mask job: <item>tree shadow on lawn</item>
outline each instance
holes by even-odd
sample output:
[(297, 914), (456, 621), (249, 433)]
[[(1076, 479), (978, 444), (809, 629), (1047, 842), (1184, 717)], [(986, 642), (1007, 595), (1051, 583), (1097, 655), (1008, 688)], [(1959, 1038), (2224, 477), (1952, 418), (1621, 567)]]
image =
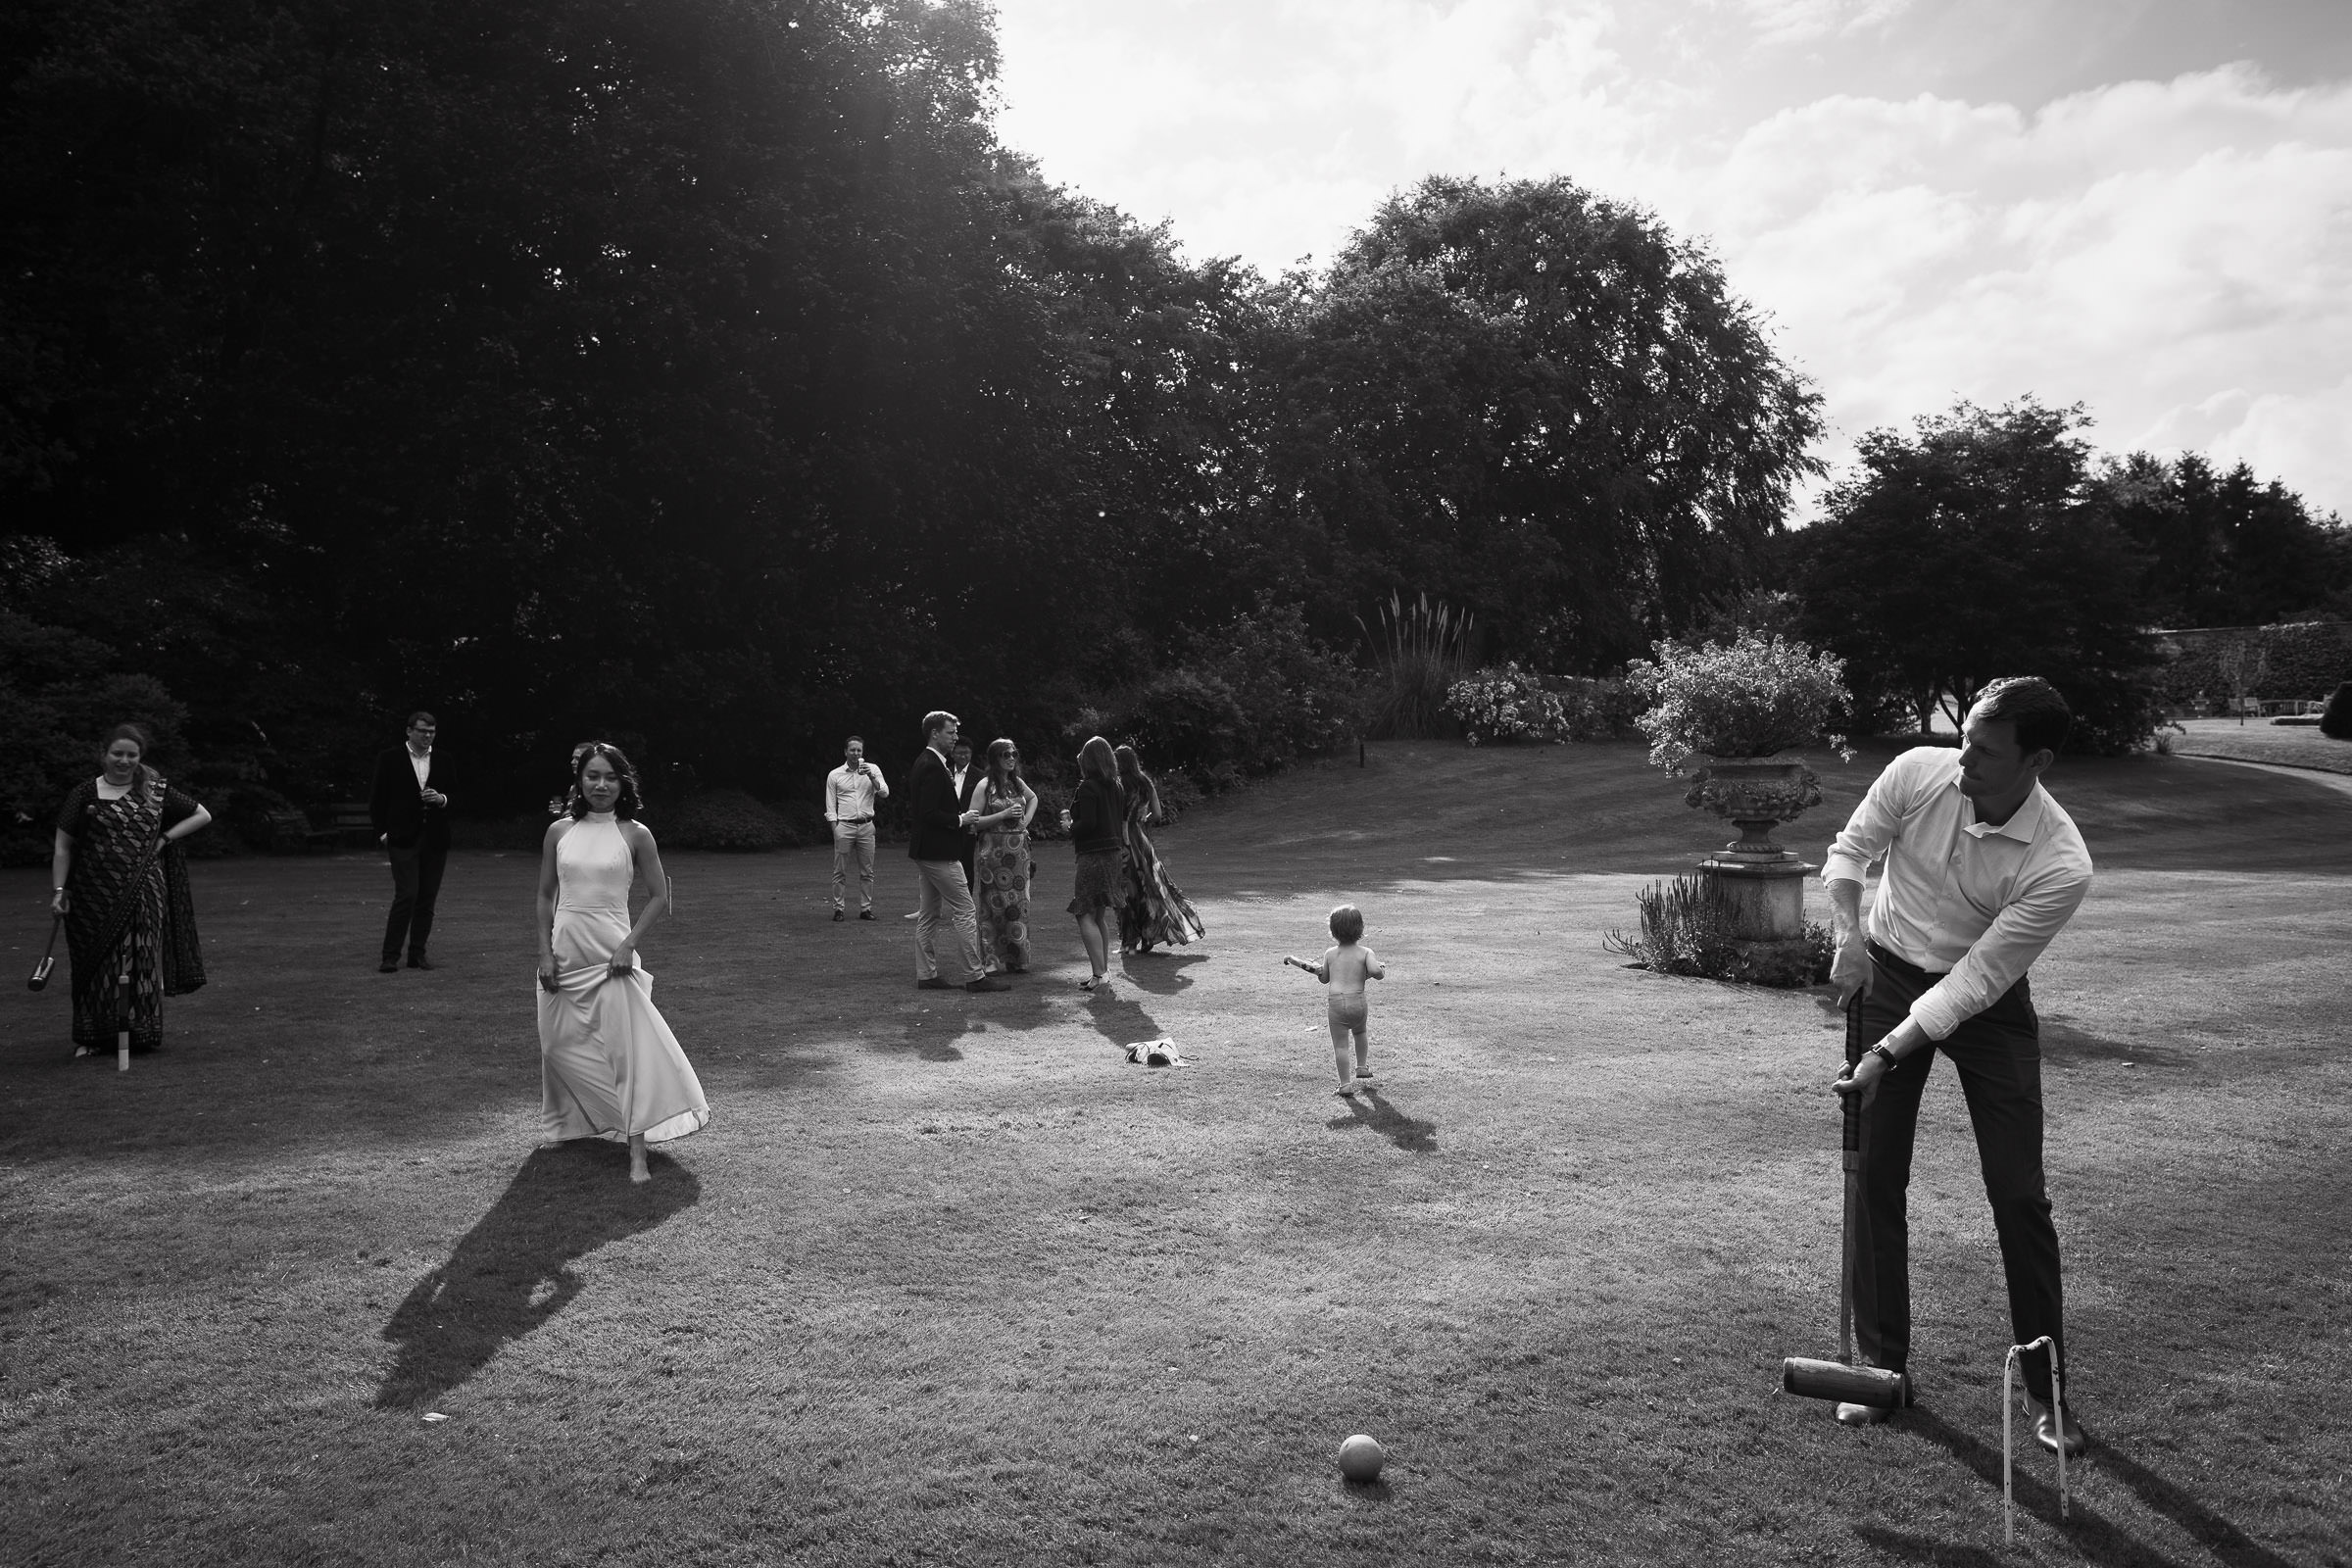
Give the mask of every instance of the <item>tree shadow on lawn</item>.
[[(2168, 1518), (2230, 1568), (2292, 1568), (2291, 1564), (2190, 1497), (2185, 1492), (2103, 1444), (2079, 1462), (2115, 1476), (2152, 1510)], [(2014, 1476), (2018, 1505), (2060, 1533), (2090, 1561), (2105, 1564), (2170, 1564), (2173, 1558), (2074, 1500), (2070, 1518), (2061, 1518), (2055, 1483), (2042, 1479), (2044, 1471), (2054, 1477), (2054, 1463), (2027, 1432), (2022, 1439), (2034, 1461), (2030, 1469), (2022, 1453)], [(1900, 1425), (1939, 1446), (1985, 1483), (1996, 1500), (2001, 1482), (2001, 1456), (1996, 1448), (1921, 1408), (1905, 1413)], [(1965, 1563), (1998, 1560), (1987, 1553), (1960, 1550), (1876, 1527), (1859, 1527), (1857, 1534), (1884, 1549), (1914, 1561)]]
[(1437, 1123), (1408, 1117), (1375, 1089), (1366, 1089), (1345, 1102), (1348, 1113), (1329, 1120), (1325, 1125), (1335, 1131), (1367, 1127), (1387, 1138), (1400, 1150), (1415, 1153), (1436, 1152)]
[(532, 1152), (499, 1200), (456, 1247), (447, 1262), (426, 1273), (395, 1311), (381, 1334), (401, 1348), (374, 1401), (376, 1408), (405, 1409), (428, 1403), (472, 1377), (508, 1343), (528, 1334), (564, 1308), (580, 1290), (569, 1264), (604, 1245), (653, 1228), (700, 1199), (699, 1180), (659, 1151), (649, 1154), (652, 1183), (639, 1187), (628, 1182), (626, 1147), (603, 1140), (580, 1140)]

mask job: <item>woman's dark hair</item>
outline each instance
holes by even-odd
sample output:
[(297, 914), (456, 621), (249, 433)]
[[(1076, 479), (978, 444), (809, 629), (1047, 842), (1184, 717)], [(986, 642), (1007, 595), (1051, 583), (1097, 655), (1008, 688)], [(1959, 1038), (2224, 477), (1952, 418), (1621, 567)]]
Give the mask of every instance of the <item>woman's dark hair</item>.
[(117, 725), (108, 734), (102, 746), (102, 753), (109, 752), (117, 741), (128, 738), (140, 747), (142, 761), (146, 754), (152, 750), (152, 742), (144, 728), (134, 723), (125, 722)]
[(1003, 790), (1012, 776), (1006, 760), (1016, 754), (1017, 748), (1009, 738), (1000, 738), (991, 742), (986, 755), (987, 778), (992, 789)]
[(1159, 813), (1159, 799), (1154, 779), (1142, 767), (1139, 757), (1133, 746), (1123, 744), (1115, 748), (1114, 756), (1119, 783), (1128, 798), (1148, 801), (1154, 817)]
[(1100, 778), (1107, 782), (1116, 782), (1118, 765), (1110, 745), (1103, 737), (1098, 735), (1089, 738), (1081, 748), (1078, 760), (1082, 776)]
[(612, 813), (620, 820), (633, 820), (641, 807), (641, 793), (637, 773), (622, 752), (612, 743), (600, 742), (584, 743), (575, 749), (572, 758), (573, 781), (566, 804), (567, 813), (577, 821), (590, 812), (581, 782), (588, 760), (600, 756), (608, 760), (620, 779), (620, 792)]

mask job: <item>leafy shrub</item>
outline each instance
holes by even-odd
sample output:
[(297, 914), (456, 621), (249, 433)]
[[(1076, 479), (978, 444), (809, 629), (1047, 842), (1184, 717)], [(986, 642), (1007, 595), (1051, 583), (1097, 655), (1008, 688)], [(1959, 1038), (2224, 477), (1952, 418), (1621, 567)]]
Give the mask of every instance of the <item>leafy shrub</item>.
[(1260, 591), (1250, 611), (1189, 639), (1182, 664), (1222, 682), (1233, 695), (1245, 719), (1241, 747), (1230, 760), (1242, 773), (1271, 773), (1302, 757), (1324, 755), (1338, 748), (1353, 731), (1362, 681), (1354, 666), (1311, 635), (1300, 606), (1277, 604), (1270, 593)]
[(1830, 930), (1819, 922), (1806, 922), (1803, 973), (1765, 973), (1732, 937), (1732, 911), (1716, 881), (1703, 875), (1683, 875), (1666, 884), (1652, 882), (1637, 896), (1641, 927), (1634, 937), (1612, 928), (1603, 938), (1604, 950), (1633, 959), (1640, 966), (1660, 973), (1789, 987), (1825, 983), (1829, 977), (1835, 949)]
[(723, 788), (699, 792), (668, 812), (648, 811), (649, 824), (655, 826), (660, 843), (675, 849), (746, 853), (769, 851), (784, 847), (788, 837), (786, 820), (776, 811), (740, 790)]
[(1151, 770), (1204, 769), (1237, 761), (1247, 749), (1250, 723), (1235, 693), (1220, 677), (1180, 666), (1158, 675), (1140, 691), (1127, 709), (1121, 728)]
[(1568, 739), (1579, 741), (1625, 740), (1640, 737), (1638, 719), (1646, 703), (1641, 692), (1623, 677), (1558, 677), (1545, 683), (1562, 704)]
[(2285, 622), (2254, 628), (2191, 629), (2167, 633), (2160, 641), (2174, 655), (2158, 676), (2161, 698), (2180, 708), (2195, 712), (2220, 712), (2231, 691), (2227, 665), (2232, 657), (2252, 661), (2257, 670), (2245, 694), (2262, 700), (2310, 699), (2332, 689), (2352, 674), (2352, 627), (2336, 621)]
[(1691, 757), (1761, 758), (1825, 740), (1845, 760), (1853, 757), (1842, 736), (1826, 733), (1829, 717), (1849, 703), (1842, 681), (1843, 661), (1792, 639), (1742, 633), (1735, 641), (1689, 647), (1667, 640), (1655, 644), (1656, 662), (1635, 661), (1628, 664), (1627, 681), (1649, 702), (1636, 723), (1653, 741), (1649, 761), (1679, 775)]
[[(1075, 782), (1042, 781), (1033, 778), (1029, 781), (1039, 800), (1039, 807), (1031, 820), (1030, 830), (1032, 839), (1057, 840), (1066, 837), (1060, 825), (1059, 813), (1072, 806), (1076, 792)], [(1163, 793), (1167, 787), (1163, 780)]]
[(2324, 735), (2333, 739), (2352, 740), (2352, 680), (2338, 684), (2328, 700), (2321, 717), (2320, 727)]
[(1368, 698), (1364, 717), (1365, 732), (1371, 739), (1437, 738), (1451, 734), (1454, 727), (1446, 708), (1448, 691), (1469, 672), (1468, 640), (1476, 619), (1471, 613), (1454, 612), (1441, 600), (1433, 604), (1425, 592), (1408, 605), (1394, 591), (1387, 607), (1375, 607), (1380, 632), (1364, 627), (1374, 653), (1377, 673)]
[(1500, 666), (1482, 669), (1448, 688), (1446, 710), (1458, 721), (1470, 745), (1497, 742), (1558, 742), (1569, 738), (1569, 710), (1563, 699), (1546, 690), (1538, 677), (1511, 662)]

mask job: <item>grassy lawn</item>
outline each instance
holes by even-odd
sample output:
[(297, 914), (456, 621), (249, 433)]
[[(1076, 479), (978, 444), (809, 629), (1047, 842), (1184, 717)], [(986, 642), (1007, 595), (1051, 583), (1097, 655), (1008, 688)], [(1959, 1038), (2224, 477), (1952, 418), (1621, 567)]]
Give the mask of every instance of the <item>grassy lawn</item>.
[[(1193, 953), (1133, 962), (1107, 1002), (1080, 995), (1066, 846), (1041, 853), (1042, 973), (1002, 998), (913, 990), (908, 863), (884, 855), (880, 922), (829, 924), (824, 854), (675, 858), (683, 912), (650, 944), (657, 996), (704, 1079), (716, 1118), (631, 1191), (617, 1144), (538, 1151), (528, 858), (462, 855), (450, 866), (433, 974), (372, 972), (388, 877), (367, 857), (214, 861), (195, 867), (213, 985), (168, 1005), (166, 1051), (131, 1069), (69, 1060), (65, 989), (0, 992), (0, 1536), (9, 1564), (1830, 1562), (2308, 1565), (2352, 1563), (2347, 1259), (2352, 801), (2310, 780), (2166, 758), (2066, 763), (2052, 781), (2101, 863), (2093, 897), (2035, 972), (2077, 1395), (2095, 1443), (2063, 1524), (2046, 1454), (2020, 1462), (2020, 1553), (2000, 1547), (2001, 1276), (1956, 1084), (1940, 1068), (1924, 1113), (1912, 1207), (1921, 1411), (1860, 1435), (1776, 1391), (1780, 1357), (1836, 1350), (1836, 1019), (1822, 995), (1761, 992), (1629, 971), (1599, 946), (1642, 884), (1728, 836), (1624, 746), (1493, 752), (1396, 744), (1214, 804), (1165, 835), (1167, 857), (1211, 929)], [(1334, 1098), (1317, 987), (1276, 960), (1320, 950), (1325, 909), (1357, 900), (1393, 977), (1373, 992), (1378, 1095), (1354, 1107)], [(0, 876), (0, 955), (22, 974), (46, 932), (40, 872)], [(1791, 831), (1814, 858), (1886, 753), (1827, 772), (1831, 802)], [(1355, 1430), (1389, 1445), (1380, 1485), (1343, 1485), (1335, 1450)], [(1118, 1046), (1167, 1033), (1191, 1066), (1126, 1066)]]
[(2172, 737), (2171, 748), (2177, 754), (2302, 767), (2339, 773), (2352, 773), (2352, 743), (2328, 737), (2315, 726), (2278, 726), (2259, 719), (2242, 722), (2223, 717), (2184, 720), (2185, 735)]

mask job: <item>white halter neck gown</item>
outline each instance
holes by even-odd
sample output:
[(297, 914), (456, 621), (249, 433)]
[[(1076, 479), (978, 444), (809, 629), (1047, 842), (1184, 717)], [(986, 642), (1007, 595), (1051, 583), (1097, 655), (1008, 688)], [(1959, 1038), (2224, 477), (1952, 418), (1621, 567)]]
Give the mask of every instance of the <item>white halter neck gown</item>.
[(651, 998), (651, 975), (635, 956), (625, 977), (609, 978), (608, 960), (629, 932), (628, 895), (634, 878), (633, 856), (616, 822), (584, 817), (565, 831), (557, 846), (559, 900), (551, 934), (560, 989), (537, 994), (546, 1136), (553, 1141), (613, 1133), (644, 1136), (650, 1144), (679, 1139), (703, 1128), (710, 1114), (697, 1076)]

